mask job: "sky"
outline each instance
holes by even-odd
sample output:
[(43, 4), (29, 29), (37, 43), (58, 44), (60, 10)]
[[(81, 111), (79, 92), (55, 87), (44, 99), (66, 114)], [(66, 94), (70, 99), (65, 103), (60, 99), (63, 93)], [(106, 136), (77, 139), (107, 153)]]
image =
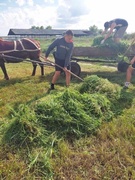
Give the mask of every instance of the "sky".
[(91, 26), (95, 25), (100, 29), (104, 29), (104, 23), (113, 19), (118, 18), (122, 18), (127, 20), (129, 24), (127, 31), (127, 33), (135, 33), (135, 23), (134, 12), (135, 14), (134, 1), (132, 0), (115, 0), (111, 1), (105, 0), (0, 0), (0, 36), (7, 36), (10, 29), (28, 29), (34, 26), (42, 26), (45, 28), (50, 25), (54, 29), (75, 29), (88, 30)]

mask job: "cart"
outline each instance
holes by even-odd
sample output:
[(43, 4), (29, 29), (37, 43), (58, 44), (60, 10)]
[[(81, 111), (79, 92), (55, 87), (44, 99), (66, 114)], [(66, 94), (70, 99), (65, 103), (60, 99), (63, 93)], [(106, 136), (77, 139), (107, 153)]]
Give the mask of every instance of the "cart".
[[(118, 60), (116, 60), (116, 58), (119, 55), (117, 51), (109, 47), (103, 46), (96, 47), (92, 46), (94, 47), (74, 47), (74, 50), (71, 59), (71, 71), (78, 76), (80, 75), (81, 71), (81, 67), (78, 62), (86, 62), (90, 63), (92, 62), (113, 63), (117, 63), (117, 67), (118, 71), (122, 72), (126, 72), (127, 69), (129, 65), (130, 64), (122, 60), (118, 62)], [(130, 58), (131, 59), (135, 54), (135, 46), (132, 46), (128, 52), (124, 53), (123, 58), (124, 60), (124, 56), (126, 56)]]

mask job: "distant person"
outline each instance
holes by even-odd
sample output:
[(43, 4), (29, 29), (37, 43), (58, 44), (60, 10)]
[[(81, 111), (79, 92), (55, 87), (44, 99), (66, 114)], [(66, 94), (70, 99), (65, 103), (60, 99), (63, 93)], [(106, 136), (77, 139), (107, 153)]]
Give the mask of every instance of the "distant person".
[[(55, 66), (55, 72), (53, 77), (52, 80), (50, 89), (53, 90), (54, 88), (54, 86), (62, 71), (64, 70), (66, 77), (66, 86), (68, 86), (70, 85), (70, 81), (71, 75), (69, 71), (70, 69), (71, 71), (71, 62), (70, 62), (74, 46), (73, 43), (73, 32), (71, 30), (67, 30), (62, 38), (59, 38), (54, 41), (48, 48), (45, 54), (45, 60), (48, 60), (48, 57), (51, 51), (55, 48), (56, 48), (56, 50), (54, 54), (55, 62), (55, 63), (57, 66)], [(57, 67), (59, 66), (61, 66), (63, 68)]]
[(105, 28), (103, 32), (102, 33), (103, 36), (106, 32), (107, 33), (104, 38), (101, 42), (101, 44), (103, 44), (107, 38), (111, 37), (110, 36), (113, 32), (115, 29), (115, 32), (113, 36), (114, 40), (114, 42), (119, 43), (122, 37), (123, 37), (126, 30), (128, 26), (128, 22), (124, 19), (117, 18), (117, 19), (112, 20), (104, 23), (104, 28)]
[(127, 70), (126, 75), (126, 80), (124, 88), (128, 88), (130, 84), (131, 79), (132, 75), (134, 69), (135, 71), (135, 55), (130, 62), (130, 64)]

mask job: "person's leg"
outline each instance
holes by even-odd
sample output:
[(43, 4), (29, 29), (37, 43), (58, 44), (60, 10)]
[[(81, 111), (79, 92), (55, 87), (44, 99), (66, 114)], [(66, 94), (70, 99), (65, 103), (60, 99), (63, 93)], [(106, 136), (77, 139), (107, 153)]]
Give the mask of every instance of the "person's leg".
[(68, 87), (70, 84), (71, 75), (69, 71), (65, 71), (66, 79), (66, 86)]
[(127, 27), (122, 27), (117, 30), (116, 31), (114, 35), (114, 41), (117, 43), (119, 43), (121, 39), (124, 35), (125, 31), (126, 31)]
[(56, 82), (60, 75), (61, 71), (55, 71), (55, 72), (52, 79), (51, 85), (51, 89), (54, 89), (54, 86)]
[(62, 71), (55, 71), (54, 75), (52, 79), (52, 83), (55, 84), (60, 75), (60, 72)]
[[(51, 89), (54, 89), (54, 86), (62, 71), (62, 68), (59, 68), (64, 66), (64, 62), (62, 60), (59, 60), (59, 59), (55, 58), (55, 63), (56, 65), (55, 65), (55, 72), (53, 76), (52, 81), (51, 81)], [(61, 66), (59, 67), (59, 66)]]
[(67, 70), (69, 71), (65, 71), (66, 79), (66, 86), (69, 87), (71, 78), (71, 72), (70, 74), (71, 69), (71, 65), (70, 63), (67, 67)]
[(126, 78), (125, 87), (128, 87), (130, 84), (131, 79), (133, 70), (134, 70), (132, 66), (130, 65), (127, 70), (126, 74)]

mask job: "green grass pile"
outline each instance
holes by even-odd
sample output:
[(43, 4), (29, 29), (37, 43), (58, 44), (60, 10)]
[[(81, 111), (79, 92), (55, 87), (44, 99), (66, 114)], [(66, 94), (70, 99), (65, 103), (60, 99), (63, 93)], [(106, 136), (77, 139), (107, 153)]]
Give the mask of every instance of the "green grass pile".
[[(61, 92), (52, 91), (49, 95), (44, 97), (37, 101), (27, 104), (21, 104), (14, 108), (10, 114), (11, 117), (10, 120), (11, 121), (5, 129), (3, 136), (3, 144), (12, 146), (15, 150), (20, 149), (20, 157), (25, 154), (27, 161), (25, 164), (28, 168), (28, 172), (33, 173), (35, 177), (47, 177), (48, 179), (53, 177), (53, 158), (59, 156), (58, 152), (58, 148), (60, 141), (72, 142), (73, 143), (77, 140), (84, 138), (89, 137), (94, 134), (94, 135), (99, 131), (97, 131), (105, 121), (110, 121), (118, 114), (120, 114), (125, 107), (125, 103), (122, 107), (121, 103), (130, 98), (128, 94), (128, 97), (125, 91), (121, 91), (120, 86), (113, 84), (107, 79), (100, 78), (96, 75), (86, 76), (83, 83), (82, 83), (74, 89), (72, 88), (68, 88)], [(7, 177), (6, 176), (3, 169), (2, 171), (3, 177)], [(131, 104), (131, 98), (130, 100), (127, 105)], [(121, 109), (117, 107), (121, 105)]]
[(83, 97), (80, 93), (76, 91), (72, 91), (68, 89), (61, 93), (56, 96), (58, 97), (56, 97), (49, 102), (42, 102), (38, 104), (35, 108), (35, 111), (40, 122), (41, 123), (42, 122), (46, 129), (50, 132), (56, 132), (57, 136), (69, 139), (78, 138), (93, 133), (98, 128), (101, 123), (100, 119), (97, 118), (97, 116), (87, 111), (90, 111), (84, 107), (86, 107), (85, 100), (83, 102)]
[(18, 106), (19, 107), (15, 110), (12, 110), (12, 123), (9, 124), (6, 131), (5, 132), (3, 138), (3, 142), (19, 147), (26, 147), (26, 146), (30, 148), (35, 146), (37, 147), (46, 144), (45, 138), (43, 138), (47, 136), (47, 133), (45, 129), (40, 126), (39, 121), (38, 123), (35, 114), (30, 108), (28, 105), (22, 104)]
[(49, 95), (50, 99), (42, 101), (36, 103), (33, 109), (27, 105), (20, 105), (17, 109), (13, 111), (12, 116), (13, 122), (5, 133), (4, 139), (9, 143), (20, 145), (24, 145), (23, 144), (31, 146), (38, 145), (46, 143), (45, 137), (49, 136), (51, 134), (55, 133), (57, 137), (61, 138), (62, 137), (69, 140), (70, 139), (79, 138), (94, 133), (103, 121), (110, 121), (114, 116), (114, 110), (112, 107), (113, 103), (120, 99), (120, 94), (121, 92), (119, 86), (114, 85), (106, 79), (100, 78), (96, 75), (92, 75), (85, 78), (84, 82), (79, 86), (79, 90), (77, 89), (70, 89), (70, 88), (56, 94)]
[(108, 79), (104, 79), (99, 77), (96, 75), (90, 75), (92, 76), (88, 76), (84, 79), (84, 83), (79, 87), (79, 92), (82, 93), (97, 93), (105, 95), (109, 100), (114, 101), (120, 98), (121, 90), (121, 88), (116, 84), (111, 83)]
[(125, 53), (125, 52), (129, 46), (126, 42), (122, 41), (118, 43), (115, 43), (112, 37), (110, 37), (107, 39), (105, 41), (102, 45), (101, 42), (104, 38), (103, 36), (98, 36), (94, 38), (93, 41), (92, 46), (107, 47), (111, 48), (112, 50), (113, 51), (117, 53), (117, 54), (121, 54)]

